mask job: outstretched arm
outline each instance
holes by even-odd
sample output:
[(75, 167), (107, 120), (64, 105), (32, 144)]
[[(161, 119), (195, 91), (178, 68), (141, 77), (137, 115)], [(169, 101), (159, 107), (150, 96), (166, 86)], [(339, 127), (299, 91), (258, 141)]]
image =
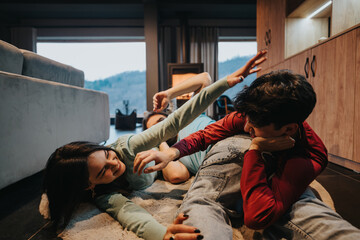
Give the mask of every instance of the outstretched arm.
[(191, 77), (184, 81), (171, 88), (161, 92), (157, 93), (153, 96), (153, 111), (158, 112), (159, 112), (165, 109), (169, 103), (171, 99), (175, 98), (183, 94), (191, 92), (195, 92), (195, 94), (205, 87), (209, 86), (211, 82), (211, 78), (209, 74), (205, 72), (204, 72)]
[(124, 228), (133, 232), (139, 237), (143, 238), (146, 240), (169, 240), (171, 236), (179, 237), (186, 236), (186, 239), (196, 240), (200, 231), (193, 226), (183, 225), (182, 222), (188, 218), (181, 213), (174, 221), (172, 225), (171, 223), (167, 228), (159, 223), (144, 209), (131, 201), (119, 193), (112, 193), (99, 196), (95, 199), (95, 202), (99, 208), (105, 211), (118, 221)]
[[(156, 165), (148, 168), (143, 172), (148, 173), (160, 170), (164, 168), (169, 162), (174, 160), (178, 158), (180, 154), (179, 150), (175, 148), (170, 148), (162, 152), (158, 152), (150, 150), (142, 152), (137, 154), (134, 163), (134, 174), (136, 171), (139, 175), (149, 162), (155, 161)], [(252, 73), (260, 71), (261, 69), (260, 67), (254, 68), (266, 60), (265, 54), (266, 56), (267, 51), (259, 51), (256, 56), (251, 59), (242, 67), (227, 77), (227, 82), (230, 88), (231, 87), (242, 81), (245, 77)]]
[[(143, 132), (130, 137), (128, 144), (130, 155), (135, 155), (139, 152), (147, 150), (159, 145), (162, 142), (174, 136), (183, 128), (193, 121), (198, 116), (225, 91), (243, 80), (243, 76), (239, 73), (235, 74), (231, 77), (222, 79), (205, 88), (188, 101), (163, 121), (155, 125)], [(265, 60), (264, 55), (267, 53), (265, 52), (260, 52), (249, 66), (251, 68), (255, 66), (255, 62), (259, 63)], [(259, 70), (254, 69), (254, 72)]]

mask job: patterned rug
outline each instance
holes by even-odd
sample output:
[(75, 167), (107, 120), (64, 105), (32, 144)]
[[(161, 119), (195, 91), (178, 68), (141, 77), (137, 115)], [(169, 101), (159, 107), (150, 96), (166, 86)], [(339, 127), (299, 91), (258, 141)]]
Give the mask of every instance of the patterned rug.
[[(65, 240), (95, 240), (99, 239), (106, 240), (124, 240), (139, 240), (139, 238), (132, 232), (122, 228), (120, 224), (106, 213), (102, 212), (92, 204), (83, 204), (78, 210), (68, 226), (59, 236)], [(141, 206), (153, 215), (156, 220), (166, 226), (171, 224), (186, 192), (190, 186), (193, 179), (193, 178), (184, 183), (175, 185), (162, 180), (156, 180), (152, 186), (145, 190), (133, 192), (129, 199)], [(239, 228), (233, 228), (233, 240), (252, 239), (261, 239), (261, 233), (243, 226)], [(334, 205), (330, 195), (316, 180), (310, 186), (316, 195), (324, 201), (329, 206), (334, 209)]]

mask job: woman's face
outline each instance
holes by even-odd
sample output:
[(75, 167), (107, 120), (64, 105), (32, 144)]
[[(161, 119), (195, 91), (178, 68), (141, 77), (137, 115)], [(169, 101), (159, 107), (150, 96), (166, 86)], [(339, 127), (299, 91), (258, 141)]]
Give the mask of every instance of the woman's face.
[(110, 183), (122, 175), (125, 171), (126, 167), (124, 163), (119, 160), (115, 152), (110, 150), (111, 151), (105, 150), (99, 150), (89, 155), (88, 160), (89, 178), (91, 185), (106, 184)]

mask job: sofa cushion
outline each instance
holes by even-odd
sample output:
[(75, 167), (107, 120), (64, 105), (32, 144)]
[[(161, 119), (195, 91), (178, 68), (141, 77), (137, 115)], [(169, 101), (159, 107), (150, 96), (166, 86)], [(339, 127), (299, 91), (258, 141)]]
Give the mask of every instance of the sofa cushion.
[(46, 80), (56, 82), (63, 83), (75, 86), (84, 87), (84, 72), (68, 65), (63, 64), (47, 58), (30, 51), (25, 50), (21, 49), (21, 51), (24, 57), (24, 61), (23, 66), (22, 75)]
[(0, 40), (0, 71), (8, 72), (17, 74), (21, 74), (22, 73), (23, 61), (23, 56), (20, 50), (16, 47), (6, 42)]

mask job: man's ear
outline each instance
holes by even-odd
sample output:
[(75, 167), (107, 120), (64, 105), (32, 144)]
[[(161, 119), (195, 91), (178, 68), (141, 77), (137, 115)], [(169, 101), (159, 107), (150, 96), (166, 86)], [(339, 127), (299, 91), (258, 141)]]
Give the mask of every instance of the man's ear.
[(299, 128), (299, 125), (296, 123), (288, 123), (290, 124), (286, 124), (286, 125), (282, 127), (285, 128), (285, 134), (289, 136), (292, 136), (296, 134)]

